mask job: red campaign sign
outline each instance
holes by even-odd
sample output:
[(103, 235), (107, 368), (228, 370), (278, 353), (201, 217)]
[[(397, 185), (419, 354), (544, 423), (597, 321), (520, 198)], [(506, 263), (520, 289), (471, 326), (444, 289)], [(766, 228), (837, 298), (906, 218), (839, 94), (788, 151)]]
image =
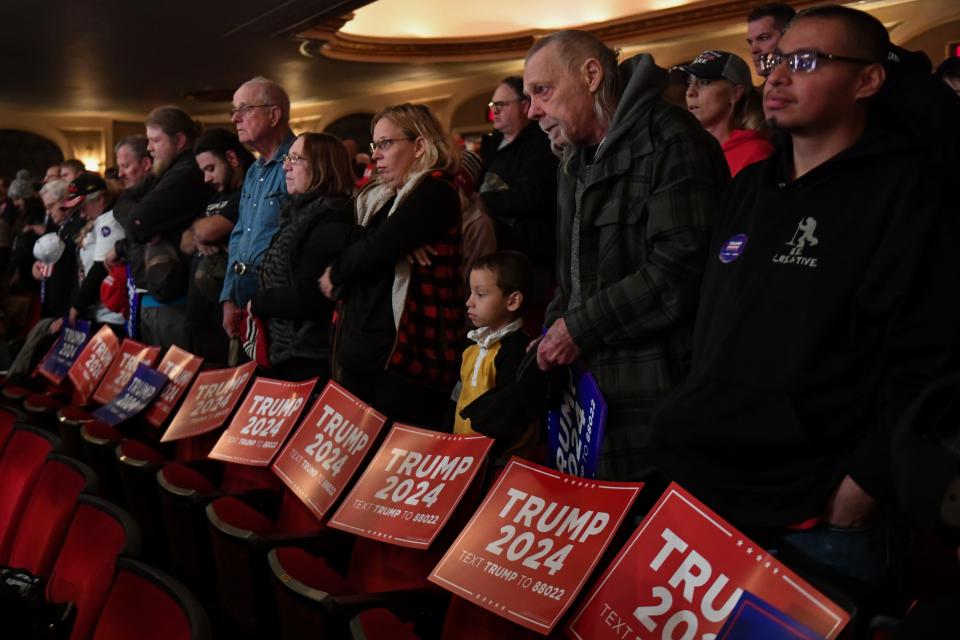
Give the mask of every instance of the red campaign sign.
[(255, 361), (237, 367), (207, 371), (200, 373), (163, 436), (161, 442), (174, 441), (203, 434), (220, 427), (237, 404), (241, 396), (251, 380), (256, 367)]
[(202, 358), (173, 345), (168, 350), (156, 369), (170, 380), (161, 393), (148, 409), (144, 415), (146, 421), (155, 427), (159, 427), (172, 411), (177, 402), (197, 373), (203, 361)]
[(566, 634), (576, 640), (687, 638), (709, 638), (718, 633), (744, 592), (748, 591), (823, 637), (834, 639), (850, 619), (848, 614), (678, 486), (672, 483), (638, 528), (571, 621)]
[(545, 635), (550, 633), (583, 587), (642, 487), (642, 483), (626, 483), (589, 480), (561, 473), (514, 457), (504, 470), (473, 517), (429, 577), (430, 581), (523, 627)]
[(208, 456), (210, 458), (238, 464), (254, 466), (268, 466), (285, 440), (296, 424), (316, 383), (317, 377), (305, 382), (290, 382), (258, 377), (226, 430)]
[(493, 444), (493, 440), (481, 435), (456, 435), (431, 431), (397, 423), (393, 428), (362, 475), (328, 523), (332, 527), (377, 540), (401, 546), (422, 549), (428, 548), (450, 517), (465, 493)]
[(111, 363), (116, 357), (120, 350), (119, 340), (110, 327), (105, 325), (91, 338), (69, 370), (67, 375), (75, 390), (79, 404), (87, 404), (94, 390), (104, 376)]
[(381, 430), (386, 420), (384, 416), (330, 380), (313, 407), (276, 459), (272, 467), (273, 471), (304, 503), (318, 519), (322, 519), (336, 501), (356, 472)]
[(115, 357), (105, 376), (93, 396), (93, 400), (101, 405), (105, 405), (112, 401), (123, 389), (132, 378), (139, 364), (144, 364), (153, 368), (160, 351), (160, 346), (148, 346), (128, 338), (122, 342), (119, 355)]

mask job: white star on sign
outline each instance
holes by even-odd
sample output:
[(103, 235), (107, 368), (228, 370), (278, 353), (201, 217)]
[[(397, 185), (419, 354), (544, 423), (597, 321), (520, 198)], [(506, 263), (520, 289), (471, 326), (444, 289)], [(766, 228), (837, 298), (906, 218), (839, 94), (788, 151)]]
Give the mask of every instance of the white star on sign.
[(753, 549), (752, 547), (748, 547), (746, 551), (746, 552), (748, 555), (752, 555), (753, 551)]
[(738, 547), (742, 547), (743, 545), (743, 540), (738, 540), (736, 544)]

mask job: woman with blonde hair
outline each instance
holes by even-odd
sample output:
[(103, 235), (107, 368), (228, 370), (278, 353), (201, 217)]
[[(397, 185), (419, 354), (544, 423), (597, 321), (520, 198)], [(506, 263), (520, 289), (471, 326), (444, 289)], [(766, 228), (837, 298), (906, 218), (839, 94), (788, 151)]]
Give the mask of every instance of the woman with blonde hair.
[[(358, 193), (355, 209), (357, 220), (351, 243), (321, 278), (320, 287), (327, 296), (341, 302), (333, 349), (333, 376), (345, 387), (393, 419), (431, 428), (440, 427), (451, 391), (458, 378), (460, 335), (464, 320), (460, 199), (452, 177), (458, 167), (457, 150), (431, 110), (424, 105), (402, 104), (384, 109), (373, 118), (371, 152), (379, 177)], [(408, 259), (412, 253), (424, 258), (424, 247), (432, 254), (428, 259)]]
[(353, 176), (351, 161), (340, 140), (330, 134), (306, 132), (298, 136), (283, 159), (286, 187), (291, 199), (281, 210), (278, 217), (279, 228), (265, 254), (258, 272), (259, 282), (258, 291), (250, 303), (250, 311), (265, 324), (269, 375), (279, 379), (299, 381), (317, 377), (323, 382), (329, 377), (329, 335), (334, 305), (317, 291), (316, 280), (344, 247), (353, 222), (351, 203)]

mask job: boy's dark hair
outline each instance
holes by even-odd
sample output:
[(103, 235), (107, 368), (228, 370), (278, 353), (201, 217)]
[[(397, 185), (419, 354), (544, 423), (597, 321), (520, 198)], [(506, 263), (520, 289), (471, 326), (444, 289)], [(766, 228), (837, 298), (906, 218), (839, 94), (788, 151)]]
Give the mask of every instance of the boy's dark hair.
[(197, 139), (193, 148), (194, 156), (205, 152), (209, 152), (226, 162), (228, 151), (234, 151), (243, 169), (247, 170), (255, 160), (253, 155), (239, 140), (236, 134), (224, 129), (211, 129), (202, 133)]
[(792, 22), (804, 19), (819, 19), (836, 20), (842, 23), (847, 37), (848, 45), (851, 49), (847, 54), (883, 64), (887, 59), (890, 46), (889, 35), (883, 24), (875, 17), (867, 13), (841, 5), (830, 4), (812, 7), (798, 12)]
[(518, 311), (525, 307), (529, 300), (532, 287), (533, 273), (532, 263), (528, 257), (522, 253), (514, 251), (498, 251), (481, 257), (473, 263), (470, 270), (485, 269), (494, 273), (497, 286), (505, 296), (519, 291), (524, 298)]
[(774, 25), (782, 32), (796, 13), (794, 9), (785, 3), (771, 3), (762, 5), (751, 11), (747, 18), (747, 22), (753, 22), (768, 17), (773, 18)]

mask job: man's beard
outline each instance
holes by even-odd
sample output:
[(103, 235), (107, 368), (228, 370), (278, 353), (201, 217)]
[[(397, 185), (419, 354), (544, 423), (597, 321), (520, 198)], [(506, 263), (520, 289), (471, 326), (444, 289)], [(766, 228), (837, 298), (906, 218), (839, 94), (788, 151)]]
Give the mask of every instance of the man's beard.
[(152, 166), (151, 171), (155, 176), (160, 177), (170, 166), (172, 164), (173, 158), (154, 158)]

